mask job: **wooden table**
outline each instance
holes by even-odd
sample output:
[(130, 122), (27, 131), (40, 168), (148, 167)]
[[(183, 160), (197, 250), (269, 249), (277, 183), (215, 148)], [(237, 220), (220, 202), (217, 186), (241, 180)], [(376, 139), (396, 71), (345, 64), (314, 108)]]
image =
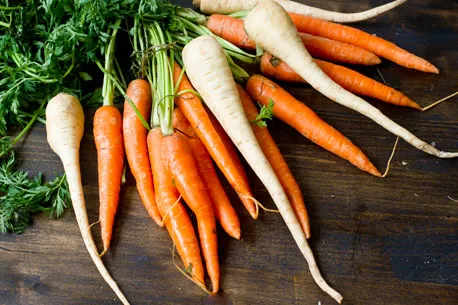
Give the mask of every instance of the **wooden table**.
[[(449, 198), (458, 199), (458, 160), (441, 160), (422, 153), (401, 140), (389, 176), (384, 179), (375, 178), (358, 170), (346, 162), (318, 147), (278, 120), (273, 120), (269, 127), (303, 191), (311, 219), (313, 237), (310, 241), (323, 275), (330, 284), (344, 295), (344, 304), (458, 304), (458, 204)], [(307, 269), (307, 265), (278, 214), (263, 213), (258, 221), (252, 221), (225, 181), (226, 187), (241, 219), (243, 241), (234, 241), (218, 230), (222, 283), (222, 292), (216, 297), (209, 297), (177, 271), (172, 261), (172, 244), (166, 231), (160, 229), (148, 218), (136, 192), (131, 175), (123, 189), (111, 250), (103, 259), (132, 304), (318, 304), (335, 304), (314, 283)], [(83, 244), (72, 211), (68, 210), (60, 220), (50, 220), (44, 215), (37, 217), (34, 225), (21, 235), (0, 234), (0, 304), (120, 304), (97, 272)], [(429, 60), (440, 68), (441, 75), (432, 75), (409, 70), (385, 61), (380, 68), (386, 80), (422, 105), (427, 105), (458, 90), (458, 3), (454, 1), (413, 0), (381, 17), (354, 25), (387, 39)], [(290, 92), (309, 106), (363, 149), (379, 169), (383, 170), (396, 138), (369, 120), (328, 100), (307, 86), (289, 85)], [(458, 107), (456, 98), (426, 113), (392, 106), (370, 100), (375, 106), (422, 138), (445, 150), (458, 151)], [(32, 174), (42, 171), (49, 177), (62, 172), (61, 164), (46, 144), (44, 127), (37, 125), (22, 146), (18, 148), (21, 166)], [(94, 111), (88, 111), (86, 131), (81, 150), (83, 180), (90, 220), (95, 221), (98, 215), (96, 160), (91, 121)], [(342, 1), (306, 1), (324, 8), (345, 11), (359, 11), (387, 1)], [(247, 170), (255, 197), (272, 208), (272, 200), (252, 172)], [(375, 68), (359, 69), (367, 75), (379, 79)], [(94, 229), (94, 236), (99, 239), (98, 229)]]

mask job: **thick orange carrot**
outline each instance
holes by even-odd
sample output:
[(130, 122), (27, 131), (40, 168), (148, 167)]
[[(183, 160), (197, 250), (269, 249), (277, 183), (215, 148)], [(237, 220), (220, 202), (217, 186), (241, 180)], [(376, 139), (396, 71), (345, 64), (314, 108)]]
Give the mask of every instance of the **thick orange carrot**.
[(231, 236), (236, 239), (240, 239), (240, 223), (237, 215), (229, 200), (223, 187), (220, 182), (216, 172), (210, 155), (205, 147), (184, 115), (180, 108), (175, 108), (173, 115), (173, 127), (185, 134), (194, 156), (199, 170), (200, 176), (206, 188), (212, 204), (216, 219), (218, 220), (225, 231)]
[(388, 41), (355, 28), (307, 16), (290, 13), (288, 13), (299, 32), (302, 32), (317, 36), (323, 37), (357, 46), (365, 49), (407, 68), (415, 69), (421, 71), (439, 74), (439, 70), (433, 65), (427, 61), (403, 49)]
[(217, 242), (216, 225), (215, 218), (211, 203), (205, 187), (200, 176), (197, 164), (190, 148), (184, 136), (178, 133), (163, 138), (161, 147), (163, 160), (177, 188), (190, 208), (196, 215), (201, 246), (202, 252), (206, 263), (207, 271), (212, 283), (212, 293), (216, 294), (219, 289), (220, 272), (219, 268)]
[[(308, 215), (303, 198), (301, 190), (299, 186), (294, 178), (288, 165), (284, 159), (277, 145), (266, 127), (262, 127), (252, 123), (251, 126), (261, 148), (275, 172), (287, 195), (293, 209), (303, 229), (307, 239), (310, 238), (310, 224)], [(249, 121), (251, 122), (255, 121), (258, 115), (258, 111), (246, 91), (237, 83), (237, 89), (240, 96), (243, 108)]]
[(309, 108), (304, 104), (300, 102), (279, 86), (265, 77), (258, 75), (253, 75), (248, 80), (246, 86), (247, 91), (253, 99), (258, 101), (264, 105), (268, 105), (270, 101), (274, 101), (273, 113), (277, 117), (297, 130), (307, 138), (318, 145), (346, 160), (362, 170), (376, 176), (381, 177), (380, 173), (361, 150), (348, 139), (333, 127), (325, 122)]
[[(373, 53), (365, 49), (356, 46), (325, 38), (301, 33), (301, 38), (304, 45), (312, 56), (328, 60), (353, 64), (370, 65), (376, 65), (381, 62), (380, 58)], [(207, 27), (215, 34), (241, 48), (252, 50), (256, 50), (256, 44), (248, 36), (244, 30), (243, 25), (243, 20), (225, 15), (219, 15), (215, 14), (210, 16), (207, 23)]]
[(159, 127), (149, 131), (147, 140), (149, 155), (156, 194), (156, 201), (160, 212), (164, 220), (164, 223), (174, 243), (186, 269), (191, 272), (193, 278), (199, 283), (204, 286), (204, 270), (198, 242), (195, 232), (187, 212), (179, 200), (179, 193), (173, 183), (172, 179), (165, 166), (162, 160), (161, 149), (161, 145), (163, 137)]
[[(207, 112), (204, 107), (200, 99), (195, 95), (191, 93), (186, 93), (175, 98), (175, 103), (183, 112), (186, 117), (209, 152), (215, 162), (228, 181), (238, 194), (240, 199), (252, 217), (257, 220), (258, 215), (257, 210), (243, 167), (238, 167), (234, 162), (240, 159), (234, 159), (228, 152), (222, 140), (216, 131), (214, 126), (211, 122)], [(193, 88), (186, 75), (184, 74), (177, 91), (189, 90)], [(174, 64), (174, 82), (177, 82), (181, 73), (181, 69), (178, 64)]]
[(121, 187), (124, 157), (124, 153), (122, 129), (122, 118), (120, 112), (116, 107), (110, 105), (106, 105), (99, 108), (94, 115), (93, 128), (95, 142), (97, 150), (98, 166), (99, 192), (100, 207), (99, 214), (104, 249), (102, 255), (108, 250), (111, 240), (114, 221), (119, 199), (119, 194)]
[[(378, 99), (385, 102), (400, 106), (411, 107), (417, 109), (422, 109), (420, 105), (410, 99), (402, 93), (392, 88), (363, 75), (355, 71), (342, 66), (319, 60), (314, 60), (318, 65), (331, 79), (344, 88), (349, 91), (356, 94), (367, 96)], [(263, 74), (268, 77), (274, 78), (278, 80), (293, 82), (300, 82), (307, 83), (285, 63), (266, 52), (265, 52), (261, 59), (260, 68)]]
[[(150, 164), (148, 156), (147, 141), (147, 131), (140, 121), (129, 103), (126, 100), (124, 104), (123, 125), (123, 132), (125, 144), (125, 149), (128, 163), (132, 173), (136, 181), (138, 191), (144, 206), (150, 216), (159, 226), (163, 226), (161, 218), (155, 200), (153, 181)], [(152, 98), (150, 85), (146, 80), (140, 79), (131, 81), (127, 89), (126, 94), (133, 102), (144, 117), (148, 117), (151, 110)]]

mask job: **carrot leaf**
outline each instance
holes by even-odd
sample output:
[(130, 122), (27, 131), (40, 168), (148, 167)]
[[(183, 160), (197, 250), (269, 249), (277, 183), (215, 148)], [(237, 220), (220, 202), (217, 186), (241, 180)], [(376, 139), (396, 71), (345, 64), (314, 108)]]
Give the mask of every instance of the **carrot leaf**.
[(262, 127), (267, 127), (267, 122), (266, 124), (265, 120), (271, 120), (273, 117), (273, 108), (275, 103), (271, 98), (267, 106), (263, 105), (261, 106), (260, 111), (255, 120), (251, 121), (250, 123), (256, 124), (257, 126)]

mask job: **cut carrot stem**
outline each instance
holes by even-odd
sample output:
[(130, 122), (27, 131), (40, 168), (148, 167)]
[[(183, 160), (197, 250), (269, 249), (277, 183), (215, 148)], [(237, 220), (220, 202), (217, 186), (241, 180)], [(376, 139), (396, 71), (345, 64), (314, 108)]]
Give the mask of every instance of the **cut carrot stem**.
[(113, 106), (106, 105), (99, 108), (94, 115), (94, 137), (97, 150), (98, 170), (100, 208), (99, 217), (101, 228), (104, 249), (101, 256), (108, 250), (111, 240), (114, 221), (119, 199), (124, 162), (124, 151), (122, 131), (122, 118), (118, 109)]
[[(312, 56), (332, 61), (342, 62), (351, 64), (372, 65), (376, 65), (381, 63), (380, 58), (373, 53), (365, 49), (345, 43), (317, 36), (301, 33), (301, 39), (304, 45)], [(243, 28), (243, 20), (232, 17), (231, 16), (214, 14), (210, 16), (207, 23), (207, 27), (215, 34), (221, 37), (239, 47), (251, 50), (256, 50), (256, 43), (250, 39)]]
[[(410, 99), (402, 93), (390, 87), (378, 82), (355, 71), (345, 67), (316, 59), (315, 61), (325, 74), (329, 76), (332, 80), (347, 90), (353, 93), (378, 99), (379, 100), (396, 105), (410, 107), (417, 109), (421, 109), (420, 105)], [(283, 81), (307, 83), (304, 79), (295, 72), (285, 63), (279, 59), (274, 57), (270, 53), (265, 52), (261, 59), (260, 68), (264, 75), (270, 77)]]
[(148, 134), (147, 140), (149, 155), (156, 193), (156, 201), (160, 212), (163, 218), (165, 227), (166, 227), (176, 247), (186, 269), (191, 275), (194, 280), (201, 286), (205, 287), (204, 280), (204, 270), (198, 242), (192, 223), (185, 209), (179, 200), (180, 195), (174, 184), (172, 179), (166, 168), (162, 158), (161, 145), (163, 137), (160, 128), (154, 128)]
[[(148, 157), (147, 136), (148, 132), (139, 119), (127, 100), (124, 104), (123, 123), (123, 130), (127, 160), (132, 173), (136, 181), (137, 189), (143, 204), (149, 215), (159, 226), (163, 226), (162, 219), (155, 201), (155, 197), (153, 181), (150, 162)], [(152, 103), (151, 96), (152, 98), (150, 84), (145, 80), (139, 79), (131, 81), (127, 89), (126, 94), (135, 105), (143, 117), (149, 117)]]
[(194, 156), (199, 170), (200, 176), (206, 188), (212, 204), (216, 219), (219, 221), (223, 229), (231, 236), (236, 239), (240, 239), (240, 223), (237, 215), (229, 200), (223, 187), (220, 182), (214, 167), (211, 157), (206, 148), (196, 134), (194, 130), (187, 120), (180, 108), (175, 108), (173, 116), (173, 125), (175, 129), (180, 131), (185, 134)]
[[(261, 148), (275, 172), (287, 195), (293, 209), (303, 229), (307, 239), (310, 238), (310, 224), (308, 215), (300, 188), (293, 176), (290, 169), (274, 140), (266, 127), (262, 127), (252, 123), (251, 126), (258, 142)], [(240, 85), (236, 84), (239, 93), (243, 108), (249, 121), (251, 122), (255, 121), (259, 113), (252, 101), (250, 97)]]
[(202, 252), (206, 263), (207, 271), (212, 283), (212, 294), (216, 294), (219, 289), (220, 272), (219, 268), (217, 242), (216, 225), (215, 218), (211, 203), (204, 184), (200, 176), (197, 164), (190, 148), (184, 136), (178, 133), (175, 133), (163, 138), (161, 146), (162, 158), (177, 188), (190, 208), (196, 215)]
[(253, 75), (248, 80), (246, 86), (247, 91), (253, 99), (264, 105), (268, 105), (270, 101), (274, 102), (273, 112), (275, 116), (294, 128), (311, 141), (342, 158), (348, 161), (360, 169), (380, 178), (381, 174), (362, 151), (347, 138), (334, 128), (325, 122), (314, 112), (308, 107), (296, 99), (278, 85), (263, 76), (257, 75)]
[[(252, 217), (256, 220), (258, 216), (255, 201), (249, 198), (253, 198), (246, 176), (244, 169), (236, 165), (238, 159), (229, 153), (220, 136), (215, 129), (201, 100), (194, 94), (190, 92), (176, 97), (174, 102), (183, 112), (186, 117), (209, 152), (215, 162), (228, 181), (238, 194), (240, 199)], [(178, 87), (178, 91), (189, 90), (194, 90), (186, 75), (183, 75), (182, 79)], [(181, 68), (176, 63), (174, 66), (174, 81), (177, 81), (181, 74)]]
[(415, 69), (420, 71), (439, 74), (439, 70), (433, 65), (424, 59), (417, 56), (403, 49), (388, 41), (360, 30), (358, 29), (308, 16), (288, 13), (298, 30), (298, 31), (346, 43), (366, 49), (380, 56), (407, 68)]

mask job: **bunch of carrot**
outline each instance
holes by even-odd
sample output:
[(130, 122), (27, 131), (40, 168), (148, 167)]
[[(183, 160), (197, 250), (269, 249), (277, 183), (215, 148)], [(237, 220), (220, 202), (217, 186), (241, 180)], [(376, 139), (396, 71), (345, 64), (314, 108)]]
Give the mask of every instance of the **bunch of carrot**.
[[(325, 122), (309, 108), (272, 81), (261, 75), (249, 75), (231, 59), (237, 59), (250, 63), (255, 62), (260, 49), (265, 50), (259, 63), (262, 74), (284, 81), (306, 82), (331, 99), (365, 115), (419, 149), (442, 158), (457, 157), (457, 153), (442, 152), (421, 140), (385, 116), (374, 107), (350, 92), (375, 98), (397, 105), (421, 109), (419, 105), (398, 91), (347, 68), (311, 57), (352, 64), (375, 65), (381, 63), (380, 56), (404, 66), (426, 72), (438, 73), (438, 69), (428, 62), (382, 39), (354, 29), (310, 16), (317, 14), (323, 19), (347, 22), (367, 19), (404, 2), (398, 0), (386, 6), (355, 15), (332, 13), (300, 5), (288, 0), (212, 1), (196, 1), (203, 11), (214, 13), (233, 13), (240, 9), (251, 9), (251, 12), (238, 13), (244, 20), (224, 15), (211, 15), (204, 26), (200, 23), (206, 18), (194, 18), (197, 13), (184, 10), (172, 17), (181, 27), (169, 27), (163, 22), (135, 17), (132, 42), (141, 77), (132, 81), (124, 93), (114, 66), (115, 39), (120, 20), (112, 27), (110, 40), (105, 49), (105, 65), (97, 63), (104, 74), (103, 105), (94, 116), (94, 131), (99, 165), (100, 219), (104, 249), (99, 256), (91, 235), (83, 232), (88, 217), (82, 214), (78, 216), (84, 239), (93, 259), (104, 277), (125, 304), (129, 303), (104, 268), (100, 258), (109, 248), (122, 179), (125, 153), (141, 199), (149, 215), (159, 226), (167, 229), (184, 265), (184, 274), (210, 294), (218, 293), (220, 277), (216, 220), (232, 238), (241, 239), (239, 219), (216, 173), (215, 164), (224, 175), (253, 219), (258, 218), (260, 208), (270, 211), (253, 197), (246, 174), (238, 155), (237, 149), (266, 187), (305, 259), (317, 284), (339, 303), (343, 297), (328, 285), (322, 277), (307, 241), (310, 236), (310, 224), (301, 191), (279, 149), (269, 133), (264, 120), (274, 115), (290, 125), (310, 140), (351, 163), (360, 169), (378, 177), (383, 176), (361, 150), (337, 130)], [(70, 145), (73, 159), (66, 159), (58, 142), (50, 141), (66, 167), (73, 202), (84, 208), (77, 155), (84, 117), (72, 98), (65, 97), (78, 122), (60, 122), (62, 129), (71, 123), (78, 124), (80, 132), (74, 135)], [(112, 104), (115, 86), (125, 97), (123, 116)], [(181, 198), (197, 217), (197, 235), (186, 209)], [(211, 281), (211, 290), (205, 284), (205, 269)], [(234, 79), (246, 81), (245, 88), (235, 83)], [(260, 103), (263, 107), (258, 111), (252, 99)], [(256, 55), (241, 50), (258, 50)], [(63, 113), (69, 109), (58, 109)]]

